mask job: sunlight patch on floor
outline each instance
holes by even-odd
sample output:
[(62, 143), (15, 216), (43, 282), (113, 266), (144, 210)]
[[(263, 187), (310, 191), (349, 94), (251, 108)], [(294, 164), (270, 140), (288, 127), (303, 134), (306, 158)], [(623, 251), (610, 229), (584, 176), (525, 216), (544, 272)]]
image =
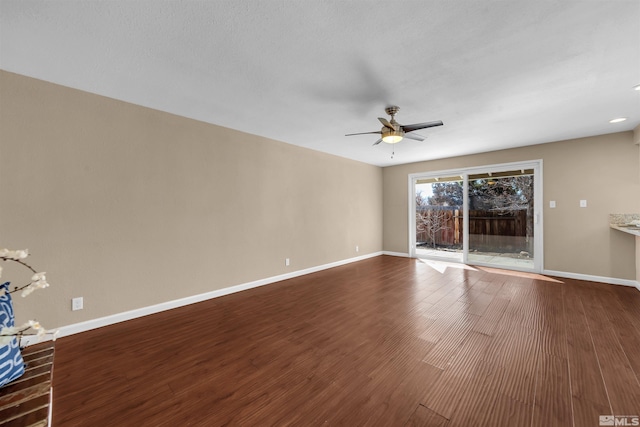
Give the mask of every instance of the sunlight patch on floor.
[(483, 271), (495, 274), (532, 279), (556, 283), (564, 283), (563, 281), (537, 273), (519, 271), (511, 270), (507, 270), (500, 268), (467, 265), (460, 262), (452, 262), (429, 259), (421, 258), (415, 258), (420, 262), (429, 266), (443, 275), (449, 267), (460, 270)]
[(454, 262), (439, 261), (435, 260), (425, 259), (418, 258), (418, 262), (419, 261), (431, 267), (443, 275), (447, 268), (451, 268), (469, 270), (476, 271), (478, 270), (474, 267), (460, 263)]
[(506, 275), (510, 276), (528, 278), (532, 279), (552, 282), (557, 283), (565, 283), (557, 279), (540, 274), (536, 273), (525, 272), (510, 270), (506, 270), (498, 268), (484, 267), (476, 266), (477, 270), (483, 271), (495, 274)]

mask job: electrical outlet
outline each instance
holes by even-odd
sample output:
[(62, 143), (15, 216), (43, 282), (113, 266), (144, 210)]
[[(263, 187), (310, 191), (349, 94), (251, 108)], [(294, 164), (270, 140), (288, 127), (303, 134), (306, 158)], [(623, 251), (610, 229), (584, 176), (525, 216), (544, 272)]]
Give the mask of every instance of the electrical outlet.
[(83, 297), (72, 298), (72, 311), (82, 310), (83, 308)]
[(587, 207), (587, 200), (580, 200), (580, 207), (584, 208)]
[(556, 208), (556, 201), (550, 201), (549, 203), (549, 207), (552, 208)]
[(291, 259), (287, 258), (285, 260), (285, 266), (290, 266), (290, 260)]
[(359, 252), (359, 246), (356, 245), (355, 247), (355, 251), (358, 252)]

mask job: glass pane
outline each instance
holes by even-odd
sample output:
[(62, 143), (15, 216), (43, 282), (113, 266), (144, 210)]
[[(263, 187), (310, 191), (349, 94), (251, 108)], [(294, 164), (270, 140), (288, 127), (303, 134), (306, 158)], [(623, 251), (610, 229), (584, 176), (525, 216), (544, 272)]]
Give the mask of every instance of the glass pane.
[(534, 229), (534, 179), (533, 170), (517, 170), (494, 173), (486, 173), (469, 176), (469, 245), (468, 262), (529, 269), (534, 269), (533, 233)]
[(415, 244), (417, 257), (434, 257), (445, 258), (462, 262), (463, 256), (463, 183), (458, 176), (452, 177), (422, 179), (416, 182), (416, 240)]

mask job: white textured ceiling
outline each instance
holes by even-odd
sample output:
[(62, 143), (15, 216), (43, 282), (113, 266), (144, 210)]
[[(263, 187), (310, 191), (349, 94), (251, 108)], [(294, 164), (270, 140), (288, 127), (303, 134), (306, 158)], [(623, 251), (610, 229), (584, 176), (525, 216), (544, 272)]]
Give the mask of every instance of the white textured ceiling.
[[(526, 1), (442, 1), (246, 0), (174, 1), (70, 0), (60, 1), (0, 0), (0, 68), (5, 70), (215, 124), (381, 166), (433, 159), (634, 129), (640, 122), (640, 93), (631, 88), (640, 83), (640, 0)], [(392, 103), (402, 107), (396, 119), (403, 124), (442, 119), (444, 126), (416, 132), (429, 137), (423, 142), (405, 140), (395, 146), (395, 157), (391, 159), (392, 145), (371, 146), (377, 135), (344, 137), (348, 133), (380, 130), (376, 117), (385, 117), (384, 107)], [(618, 115), (630, 118), (616, 126), (607, 122)]]

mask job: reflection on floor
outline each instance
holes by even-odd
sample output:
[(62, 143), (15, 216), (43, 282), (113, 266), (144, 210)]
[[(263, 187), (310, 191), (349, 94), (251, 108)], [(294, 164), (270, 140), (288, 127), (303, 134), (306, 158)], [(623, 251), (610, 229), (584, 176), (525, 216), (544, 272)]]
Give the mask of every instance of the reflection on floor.
[[(477, 263), (498, 266), (506, 268), (527, 269), (534, 269), (534, 263), (532, 258), (524, 257), (520, 257), (515, 254), (507, 254), (483, 252), (473, 252), (468, 254), (468, 263), (471, 264)], [(444, 259), (459, 262), (463, 262), (463, 254), (461, 250), (459, 251), (446, 250), (427, 248), (416, 248), (416, 257), (430, 257)]]
[(461, 250), (460, 251), (446, 250), (418, 247), (416, 250), (416, 257), (430, 257), (441, 258), (454, 261), (461, 262), (463, 261), (463, 254)]
[(529, 258), (514, 258), (512, 254), (508, 254), (476, 253), (470, 253), (468, 257), (468, 262), (472, 264), (475, 263), (489, 264), (506, 268), (534, 269), (534, 264), (533, 259)]

